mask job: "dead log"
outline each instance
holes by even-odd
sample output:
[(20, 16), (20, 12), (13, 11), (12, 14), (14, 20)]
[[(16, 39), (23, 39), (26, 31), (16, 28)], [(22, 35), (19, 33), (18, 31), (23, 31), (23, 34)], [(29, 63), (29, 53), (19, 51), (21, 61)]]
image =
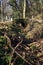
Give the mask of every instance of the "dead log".
[(38, 23), (34, 23), (33, 27), (31, 31), (27, 32), (26, 37), (28, 39), (32, 40), (32, 41), (36, 40), (40, 38), (43, 32), (43, 23), (41, 24)]

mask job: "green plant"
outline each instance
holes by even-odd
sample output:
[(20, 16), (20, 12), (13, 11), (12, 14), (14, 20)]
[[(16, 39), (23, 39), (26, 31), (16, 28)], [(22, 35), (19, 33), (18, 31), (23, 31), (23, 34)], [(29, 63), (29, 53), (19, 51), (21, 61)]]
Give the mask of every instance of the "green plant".
[(2, 44), (6, 44), (6, 38), (4, 36), (0, 36), (0, 43)]
[(33, 51), (37, 49), (36, 46), (32, 45), (31, 44), (30, 49)]
[[(6, 46), (6, 42), (7, 42), (5, 37), (4, 36), (0, 36), (0, 64), (3, 65), (10, 64), (11, 62), (11, 55), (10, 57), (9, 53), (7, 54), (6, 52), (8, 52), (8, 50), (10, 51), (10, 49), (9, 47), (7, 51), (5, 50), (4, 46)], [(5, 53), (6, 53), (6, 54), (5, 55)]]
[(6, 63), (10, 63), (11, 61), (11, 56), (10, 55), (6, 55), (4, 59), (6, 62)]

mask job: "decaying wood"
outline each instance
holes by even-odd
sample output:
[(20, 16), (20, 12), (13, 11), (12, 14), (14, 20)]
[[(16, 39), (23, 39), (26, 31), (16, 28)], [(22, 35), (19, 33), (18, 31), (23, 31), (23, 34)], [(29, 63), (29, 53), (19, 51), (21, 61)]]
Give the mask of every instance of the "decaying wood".
[(36, 40), (39, 39), (42, 34), (43, 30), (43, 22), (42, 24), (36, 23), (35, 22), (31, 31), (27, 32), (26, 37), (28, 39)]
[(23, 31), (26, 32), (28, 32), (31, 28), (29, 23)]

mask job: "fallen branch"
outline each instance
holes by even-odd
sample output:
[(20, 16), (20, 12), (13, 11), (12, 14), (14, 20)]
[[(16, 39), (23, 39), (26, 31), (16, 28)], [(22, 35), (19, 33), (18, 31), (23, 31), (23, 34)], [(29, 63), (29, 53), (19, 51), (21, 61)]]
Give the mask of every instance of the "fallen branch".
[(33, 65), (29, 62), (18, 53), (15, 51), (15, 53), (27, 63), (30, 65)]
[(15, 49), (21, 44), (23, 40), (21, 40), (16, 46), (14, 49)]

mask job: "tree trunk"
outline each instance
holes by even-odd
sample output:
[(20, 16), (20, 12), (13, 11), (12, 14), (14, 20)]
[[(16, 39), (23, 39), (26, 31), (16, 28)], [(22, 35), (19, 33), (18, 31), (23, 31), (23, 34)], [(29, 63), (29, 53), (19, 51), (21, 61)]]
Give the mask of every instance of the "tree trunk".
[(26, 9), (26, 0), (24, 0), (23, 12), (23, 19), (25, 19), (25, 17), (26, 13), (25, 15)]

